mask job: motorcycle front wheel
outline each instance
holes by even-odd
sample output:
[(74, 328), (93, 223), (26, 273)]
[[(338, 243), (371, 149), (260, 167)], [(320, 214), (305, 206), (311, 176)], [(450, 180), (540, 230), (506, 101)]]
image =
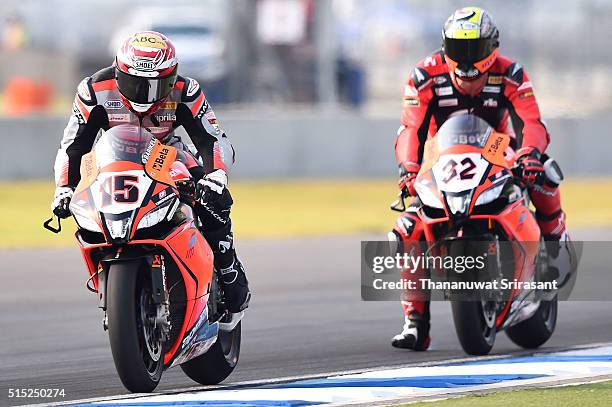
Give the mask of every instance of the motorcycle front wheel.
[(496, 334), (496, 315), (497, 303), (493, 301), (451, 301), (454, 325), (460, 343), (463, 349), (467, 354), (474, 355), (488, 355), (494, 345)]
[(155, 328), (156, 307), (152, 300), (150, 280), (144, 271), (139, 261), (116, 262), (110, 265), (107, 286), (107, 308), (108, 330), (111, 349), (116, 369), (123, 384), (130, 392), (143, 393), (154, 391), (160, 381), (163, 369), (163, 342)]

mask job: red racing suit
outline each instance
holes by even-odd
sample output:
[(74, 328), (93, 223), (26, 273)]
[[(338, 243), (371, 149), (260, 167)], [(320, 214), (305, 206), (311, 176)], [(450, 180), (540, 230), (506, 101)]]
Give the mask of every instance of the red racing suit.
[[(216, 169), (226, 169), (234, 162), (234, 151), (225, 134), (218, 125), (215, 115), (197, 81), (193, 79), (178, 76), (175, 86), (159, 110), (150, 115), (143, 117), (141, 124), (163, 143), (178, 147), (180, 160), (185, 163), (196, 179)], [(111, 66), (103, 69), (91, 76), (82, 80), (77, 89), (72, 114), (64, 131), (54, 166), (56, 186), (76, 187), (80, 178), (80, 164), (82, 156), (91, 150), (100, 130), (107, 130), (111, 127), (123, 124), (139, 125), (141, 119), (123, 105), (116, 83), (114, 75), (115, 68)], [(191, 139), (197, 151), (192, 151), (173, 133), (178, 126), (183, 127)]]
[[(541, 154), (545, 152), (550, 140), (546, 127), (542, 121), (531, 83), (522, 66), (506, 57), (500, 55), (488, 72), (488, 79), (480, 94), (473, 97), (462, 93), (454, 86), (441, 49), (419, 62), (410, 75), (404, 91), (404, 106), (395, 147), (396, 158), (400, 166), (410, 171), (420, 168), (426, 138), (435, 136), (436, 131), (451, 115), (462, 112), (475, 114), (484, 120), (497, 131), (509, 134), (512, 140), (511, 147), (516, 150), (524, 148), (535, 148)], [(530, 196), (537, 210), (536, 216), (543, 234), (561, 234), (565, 227), (558, 187), (544, 186), (530, 189)], [(405, 245), (423, 239), (423, 232), (419, 217), (415, 214), (416, 206), (411, 206), (397, 221), (394, 227), (394, 233)], [(427, 301), (402, 301), (405, 315), (409, 317), (419, 315), (429, 319), (429, 305)]]

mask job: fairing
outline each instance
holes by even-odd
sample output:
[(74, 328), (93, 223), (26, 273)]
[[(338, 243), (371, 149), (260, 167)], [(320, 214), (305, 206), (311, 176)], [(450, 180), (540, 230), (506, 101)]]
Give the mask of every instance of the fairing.
[[(186, 305), (179, 334), (164, 356), (164, 363), (166, 367), (185, 361), (204, 352), (214, 343), (218, 326), (217, 322), (209, 323), (207, 306), (213, 274), (213, 253), (196, 225), (191, 208), (180, 202), (173, 175), (182, 180), (186, 175), (183, 171), (171, 173), (171, 169), (175, 161), (176, 151), (173, 147), (163, 145), (144, 129), (127, 125), (114, 127), (102, 135), (91, 152), (84, 157), (81, 166), (81, 179), (71, 204), (71, 210), (81, 216), (98, 225), (99, 231), (93, 235), (101, 237), (96, 243), (86, 239), (87, 233), (81, 229), (77, 231), (76, 237), (95, 290), (100, 292), (98, 272), (104, 269), (104, 257), (118, 258), (131, 247), (141, 247), (160, 254), (177, 268), (184, 282)], [(138, 226), (146, 223), (146, 217), (164, 211), (158, 223), (144, 225), (155, 232), (142, 233), (145, 229)], [(126, 222), (126, 233), (119, 237), (111, 232), (111, 222)], [(180, 222), (176, 222), (175, 214), (180, 214)], [(160, 229), (152, 229), (159, 225), (165, 225)]]

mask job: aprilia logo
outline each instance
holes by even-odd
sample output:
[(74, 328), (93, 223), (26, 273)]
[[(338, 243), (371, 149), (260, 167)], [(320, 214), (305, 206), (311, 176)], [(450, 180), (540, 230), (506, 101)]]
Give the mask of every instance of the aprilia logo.
[(163, 114), (165, 115), (160, 115), (156, 116), (156, 117), (159, 122), (166, 121), (176, 121), (176, 115), (174, 114)]

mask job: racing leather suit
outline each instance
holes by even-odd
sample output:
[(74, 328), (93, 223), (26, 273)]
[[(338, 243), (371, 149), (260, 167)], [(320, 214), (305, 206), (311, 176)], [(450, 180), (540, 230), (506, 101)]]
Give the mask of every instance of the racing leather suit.
[[(550, 141), (549, 134), (542, 120), (530, 81), (522, 66), (506, 57), (500, 55), (488, 72), (488, 79), (480, 94), (473, 97), (462, 93), (453, 85), (443, 51), (439, 50), (418, 63), (410, 75), (404, 93), (404, 107), (395, 147), (396, 158), (401, 168), (418, 168), (421, 163), (425, 141), (435, 135), (436, 131), (451, 115), (461, 112), (474, 114), (482, 118), (497, 131), (509, 134), (511, 138), (511, 147), (515, 150), (534, 147), (542, 156), (542, 160), (548, 159), (544, 153)], [(544, 181), (543, 185), (530, 186), (529, 194), (537, 211), (536, 216), (543, 235), (560, 236), (565, 230), (565, 216), (562, 210), (558, 183)], [(395, 236), (406, 248), (410, 243), (424, 240), (423, 229), (416, 211), (420, 202), (416, 200), (398, 219), (392, 231)], [(402, 303), (405, 315), (409, 318), (429, 320), (429, 301), (408, 301), (404, 297)]]
[[(80, 179), (80, 165), (82, 156), (91, 150), (100, 131), (124, 124), (142, 125), (161, 142), (177, 148), (177, 159), (183, 162), (197, 182), (210, 172), (220, 169), (227, 171), (234, 161), (234, 150), (226, 135), (219, 126), (215, 115), (197, 81), (193, 79), (179, 76), (172, 91), (157, 111), (141, 118), (123, 105), (114, 74), (116, 69), (112, 66), (102, 69), (93, 75), (82, 80), (78, 86), (73, 106), (72, 114), (65, 129), (55, 163), (55, 178), (57, 187), (66, 186), (75, 189)], [(203, 224), (203, 233), (211, 247), (215, 256), (215, 265), (222, 274), (233, 267), (242, 267), (235, 254), (230, 214), (232, 199), (227, 188), (214, 204), (196, 204), (195, 209)], [(195, 146), (196, 151), (190, 149), (173, 131), (182, 125)]]

